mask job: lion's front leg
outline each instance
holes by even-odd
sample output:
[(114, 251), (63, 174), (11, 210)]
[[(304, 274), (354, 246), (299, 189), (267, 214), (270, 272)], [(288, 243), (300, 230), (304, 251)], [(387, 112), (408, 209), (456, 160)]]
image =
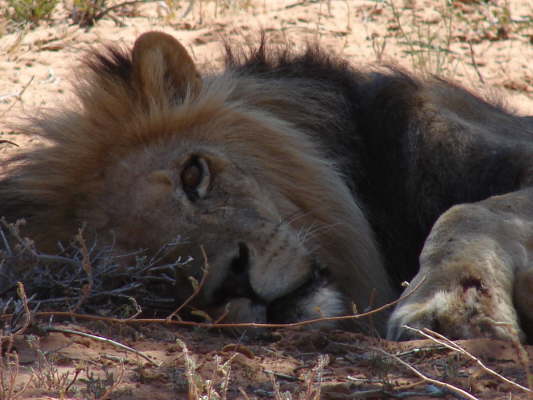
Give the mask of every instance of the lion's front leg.
[[(405, 293), (414, 292), (398, 304), (389, 321), (388, 338), (397, 340), (411, 337), (413, 332), (403, 329), (404, 325), (416, 328), (431, 328), (451, 338), (489, 337), (507, 339), (524, 339), (515, 304), (528, 304), (530, 293), (522, 288), (516, 291), (513, 302), (513, 293), (517, 277), (529, 272), (533, 251), (533, 189), (527, 189), (504, 195), (492, 197), (479, 203), (465, 204), (453, 207), (438, 219), (427, 239), (420, 257), (420, 270)], [(423, 279), (423, 283), (415, 290), (416, 285)]]

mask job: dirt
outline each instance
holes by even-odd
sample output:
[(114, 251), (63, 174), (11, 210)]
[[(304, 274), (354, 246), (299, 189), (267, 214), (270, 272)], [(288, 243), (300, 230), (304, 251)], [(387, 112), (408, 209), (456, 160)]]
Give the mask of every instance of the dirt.
[[(516, 346), (510, 343), (485, 339), (460, 341), (456, 344), (483, 360), (484, 366), (429, 340), (394, 343), (349, 332), (293, 329), (277, 330), (251, 340), (219, 332), (196, 329), (173, 328), (159, 324), (147, 324), (135, 327), (115, 326), (107, 324), (56, 324), (51, 329), (66, 329), (114, 339), (143, 353), (149, 360), (112, 344), (77, 335), (59, 332), (17, 336), (14, 346), (20, 357), (21, 370), (18, 381), (23, 382), (34, 376), (22, 398), (59, 398), (60, 376), (66, 376), (62, 388), (75, 381), (63, 398), (74, 399), (100, 398), (105, 390), (110, 389), (110, 399), (217, 399), (225, 397), (229, 399), (292, 399), (404, 398), (453, 398), (457, 396), (456, 389), (461, 388), (481, 399), (527, 398), (525, 391), (489, 374), (486, 368), (490, 368), (515, 381), (524, 384), (526, 372)], [(453, 386), (452, 390), (437, 383), (428, 383), (376, 348), (396, 355), (423, 374)], [(529, 358), (533, 355), (533, 349), (528, 346)], [(293, 397), (282, 397), (287, 391)]]
[[(65, 399), (259, 399), (450, 398), (466, 398), (456, 390), (461, 388), (479, 399), (528, 399), (527, 391), (490, 374), (489, 368), (523, 385), (527, 385), (527, 374), (533, 374), (529, 360), (533, 347), (484, 339), (457, 342), (485, 363), (487, 369), (478, 362), (429, 340), (395, 343), (353, 333), (312, 329), (280, 329), (249, 335), (157, 323), (135, 324), (115, 324), (78, 319), (74, 322), (41, 319), (16, 338), (11, 348), (4, 343), (5, 359), (13, 361), (14, 349), (19, 358), (19, 370), (12, 364), (5, 364), (0, 376), (15, 376), (15, 394), (4, 398)], [(6, 18), (0, 18), (0, 143), (0, 155), (16, 151), (15, 144), (21, 147), (36, 145), (35, 138), (21, 137), (9, 126), (20, 118), (72, 99), (70, 82), (74, 79), (78, 64), (87, 48), (113, 42), (130, 46), (139, 34), (148, 30), (160, 30), (173, 34), (188, 48), (200, 66), (207, 69), (220, 67), (223, 40), (234, 43), (254, 43), (262, 29), (274, 43), (288, 43), (297, 48), (308, 42), (316, 42), (362, 68), (369, 68), (368, 63), (389, 63), (417, 73), (437, 73), (502, 102), (520, 114), (533, 114), (533, 5), (530, 0), (485, 1), (451, 0), (445, 10), (441, 1), (399, 0), (394, 5), (381, 1), (332, 0), (328, 1), (270, 0), (195, 1), (189, 14), (184, 16), (190, 2), (173, 2), (169, 0), (116, 8), (88, 29), (72, 25), (68, 8), (61, 3), (50, 19), (31, 29), (17, 28)], [(147, 359), (111, 343), (63, 330), (80, 332), (114, 340), (143, 354)], [(437, 383), (425, 380), (381, 350), (394, 355)], [(7, 10), (6, 3), (0, 0), (0, 10)]]

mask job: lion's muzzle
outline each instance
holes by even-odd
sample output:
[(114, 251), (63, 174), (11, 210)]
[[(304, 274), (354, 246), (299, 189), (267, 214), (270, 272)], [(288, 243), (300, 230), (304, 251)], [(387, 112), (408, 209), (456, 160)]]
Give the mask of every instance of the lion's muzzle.
[(208, 314), (212, 319), (230, 323), (287, 323), (342, 314), (345, 309), (344, 299), (330, 281), (328, 272), (315, 257), (308, 255), (306, 251), (292, 248), (286, 243), (282, 246), (269, 246), (258, 249), (257, 244), (243, 241), (238, 241), (230, 258), (227, 253), (211, 257), (204, 287), (199, 294), (195, 306)]

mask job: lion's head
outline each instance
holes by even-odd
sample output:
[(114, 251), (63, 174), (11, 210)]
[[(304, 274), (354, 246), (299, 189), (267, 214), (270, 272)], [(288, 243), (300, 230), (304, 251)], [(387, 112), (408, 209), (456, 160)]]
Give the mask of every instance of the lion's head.
[(305, 88), (295, 93), (290, 82), (266, 80), (260, 77), (243, 76), (229, 68), (225, 73), (201, 76), (183, 46), (167, 34), (152, 32), (140, 36), (130, 53), (113, 48), (93, 54), (75, 88), (80, 103), (35, 119), (25, 131), (42, 136), (48, 144), (16, 157), (0, 189), (4, 203), (2, 211), (12, 217), (27, 217), (29, 230), (39, 245), (51, 247), (59, 240), (67, 240), (83, 223), (98, 243), (112, 243), (118, 254), (141, 248), (156, 251), (166, 243), (176, 240), (180, 243), (168, 257), (191, 255), (194, 261), (178, 271), (176, 298), (181, 302), (191, 294), (190, 274), (200, 281), (206, 262), (209, 270), (202, 290), (194, 304), (217, 315), (228, 301), (232, 303), (226, 322), (284, 322), (345, 313), (352, 301), (362, 310), (369, 305), (373, 290), (375, 305), (390, 298), (391, 293), (367, 222), (332, 159), (327, 157), (304, 127), (312, 123), (327, 125), (327, 120), (310, 94), (317, 88)]

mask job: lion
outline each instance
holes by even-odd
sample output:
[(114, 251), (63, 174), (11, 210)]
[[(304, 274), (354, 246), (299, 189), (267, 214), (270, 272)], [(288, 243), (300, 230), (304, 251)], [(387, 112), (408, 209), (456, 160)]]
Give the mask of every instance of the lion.
[(452, 338), (489, 337), (526, 341), (533, 319), (530, 296), (533, 280), (529, 260), (533, 255), (533, 121), (513, 114), (457, 85), (438, 78), (418, 78), (393, 68), (363, 71), (311, 44), (302, 53), (268, 45), (265, 38), (255, 49), (235, 50), (227, 46), (225, 70), (200, 72), (185, 48), (173, 36), (160, 32), (144, 32), (129, 51), (112, 45), (92, 53), (74, 87), (77, 101), (33, 118), (19, 131), (43, 138), (44, 145), (12, 156), (0, 184), (0, 213), (9, 220), (26, 219), (25, 231), (41, 249), (54, 250), (58, 242), (67, 241), (81, 227), (100, 244), (112, 243), (116, 255), (143, 248), (153, 252), (179, 237), (179, 243), (166, 258), (190, 255), (194, 261), (176, 271), (175, 298), (179, 305), (191, 296), (190, 276), (205, 283), (190, 304), (229, 322), (284, 323), (351, 314), (389, 303), (400, 296), (402, 280), (411, 282), (390, 316), (385, 312), (373, 316), (373, 326), (392, 340), (407, 339), (414, 335), (408, 327), (433, 329)]

